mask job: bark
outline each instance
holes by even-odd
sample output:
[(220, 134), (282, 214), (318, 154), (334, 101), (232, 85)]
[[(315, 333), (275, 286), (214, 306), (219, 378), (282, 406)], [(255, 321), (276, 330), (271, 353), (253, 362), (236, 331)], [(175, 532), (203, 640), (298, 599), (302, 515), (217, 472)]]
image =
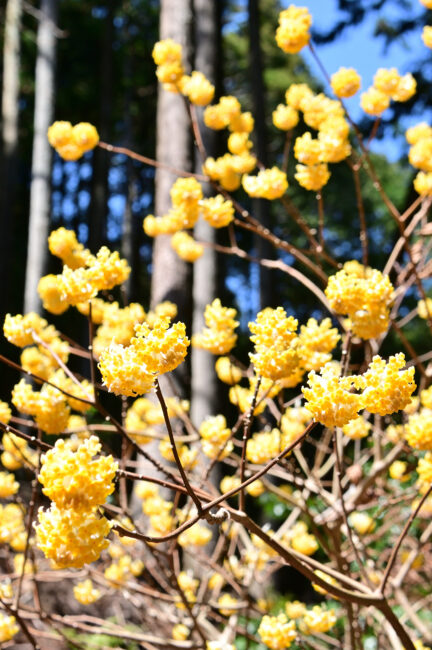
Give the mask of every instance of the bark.
[[(107, 216), (109, 157), (106, 151), (96, 148), (93, 153), (94, 166), (93, 171), (91, 203), (89, 213), (89, 247), (92, 252), (96, 252), (106, 241), (106, 222)], [(101, 45), (101, 65), (100, 74), (101, 84), (100, 89), (99, 132), (101, 140), (107, 142), (111, 142), (111, 124), (113, 85), (113, 55), (112, 46), (114, 34), (114, 0), (109, 0), (106, 4), (106, 13)]]
[[(268, 168), (268, 150), (267, 146), (268, 138), (266, 125), (265, 104), (266, 87), (264, 83), (262, 53), (260, 41), (260, 23), (259, 0), (248, 0), (250, 80), (252, 95), (253, 113), (255, 120), (255, 126), (254, 131), (256, 139), (256, 147), (259, 161)], [(259, 266), (259, 284), (260, 310), (267, 306), (276, 307), (277, 298), (274, 280), (271, 269)], [(270, 203), (263, 199), (254, 199), (253, 204), (253, 211), (254, 215), (264, 227), (271, 229)], [(275, 259), (274, 249), (269, 242), (259, 237), (255, 237), (258, 258)]]
[[(159, 83), (158, 92), (157, 121), (157, 139), (156, 154), (157, 160), (185, 170), (191, 170), (191, 133), (189, 120), (183, 98), (177, 94), (166, 92)], [(178, 305), (180, 319), (189, 322), (191, 273), (187, 263), (180, 259), (170, 245), (170, 237), (163, 235), (155, 238), (153, 250), (151, 293), (151, 307), (164, 300), (170, 300)], [(190, 0), (162, 0), (161, 5), (159, 39), (171, 38), (183, 46), (184, 61), (189, 59), (191, 15)], [(160, 168), (156, 170), (155, 187), (155, 211), (157, 215), (164, 215), (171, 206), (169, 191), (176, 178), (174, 174)]]
[(47, 139), (47, 130), (53, 120), (54, 110), (54, 96), (56, 45), (56, 37), (55, 33), (58, 9), (58, 0), (42, 0), (40, 8), (40, 16), (37, 37), (37, 54), (35, 78), (35, 99), (32, 167), (28, 245), (24, 303), (24, 311), (41, 311), (41, 303), (37, 290), (38, 281), (45, 271), (47, 258), (47, 240), (50, 219), (52, 150)]
[[(201, 71), (215, 85), (218, 77), (217, 63), (220, 59), (218, 52), (220, 17), (218, 3), (212, 3), (207, 0), (194, 0), (195, 52), (195, 69)], [(216, 412), (217, 404), (217, 385), (214, 367), (214, 357), (207, 351), (194, 348), (191, 353), (191, 420), (198, 427), (206, 416)], [(192, 333), (200, 331), (204, 325), (203, 313), (205, 308), (216, 296), (217, 266), (216, 252), (210, 248), (206, 248), (203, 256), (194, 263)], [(198, 123), (207, 155), (214, 156), (216, 145), (216, 133), (203, 125), (203, 109), (197, 109)], [(216, 242), (216, 230), (201, 218), (195, 227), (195, 238), (203, 241)], [(197, 151), (195, 157), (195, 170), (201, 174), (202, 159)], [(208, 197), (212, 192), (211, 185), (203, 185), (204, 192)]]
[[(20, 47), (20, 30), (22, 10), (22, 0), (8, 0), (5, 17), (3, 61), (2, 114), (2, 152), (1, 175), (2, 179), (0, 201), (1, 227), (0, 246), (0, 277), (5, 278), (11, 262), (12, 229), (14, 221), (14, 203), (16, 183), (18, 148), (19, 91)], [(0, 285), (0, 314), (8, 311), (9, 283), (3, 281)]]

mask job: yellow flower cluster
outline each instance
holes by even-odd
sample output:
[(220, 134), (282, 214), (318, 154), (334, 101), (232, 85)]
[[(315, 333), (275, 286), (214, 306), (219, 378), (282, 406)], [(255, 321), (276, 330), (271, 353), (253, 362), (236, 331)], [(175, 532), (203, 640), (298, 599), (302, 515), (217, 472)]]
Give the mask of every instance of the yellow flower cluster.
[(34, 416), (38, 427), (47, 433), (54, 434), (60, 433), (66, 428), (70, 412), (70, 408), (67, 403), (65, 396), (58, 390), (54, 387), (48, 384), (44, 384), (39, 392), (34, 392), (31, 387), (25, 380), (21, 380), (14, 388), (12, 394), (12, 402), (18, 410), (26, 414)]
[(423, 408), (417, 413), (410, 415), (404, 429), (404, 436), (410, 446), (420, 450), (432, 450), (432, 410), (428, 408)]
[(165, 89), (174, 92), (178, 92), (178, 84), (184, 73), (182, 63), (182, 48), (180, 44), (176, 43), (171, 39), (167, 39), (159, 41), (155, 44), (152, 53), (154, 61), (158, 67), (156, 73), (159, 81), (163, 84)]
[(233, 96), (222, 96), (217, 104), (207, 107), (204, 113), (204, 122), (207, 127), (214, 130), (219, 130), (227, 128), (233, 133), (249, 133), (253, 131), (254, 121), (252, 115), (248, 112), (242, 113), (240, 102)]
[[(97, 330), (93, 342), (93, 350), (95, 355), (99, 357), (103, 350), (108, 347), (113, 341), (128, 347), (134, 334), (134, 326), (145, 321), (147, 317), (142, 306), (138, 303), (132, 303), (123, 308), (120, 308), (118, 302), (107, 303), (99, 304), (98, 309), (100, 312), (99, 317), (101, 323)], [(96, 299), (92, 299), (92, 317), (93, 315), (93, 304)], [(81, 312), (81, 306), (78, 307)]]
[(60, 157), (67, 161), (75, 161), (82, 157), (83, 154), (95, 148), (99, 141), (99, 135), (96, 129), (92, 124), (85, 122), (79, 123), (73, 126), (69, 121), (55, 121), (48, 129), (47, 135), (50, 145), (54, 147)]
[(363, 439), (361, 438), (367, 437), (371, 429), (371, 424), (361, 415), (349, 421), (346, 425), (345, 424), (342, 428), (343, 433), (348, 437), (353, 440)]
[(299, 120), (299, 114), (297, 110), (289, 105), (279, 104), (272, 114), (273, 123), (277, 128), (281, 130), (288, 131), (292, 130), (298, 124)]
[(432, 452), (428, 451), (423, 458), (419, 458), (418, 464), (416, 470), (419, 476), (418, 484), (421, 493), (424, 493), (429, 487), (432, 483)]
[[(406, 139), (411, 146), (408, 155), (410, 163), (416, 168), (421, 170), (414, 179), (414, 187), (417, 193), (423, 196), (432, 196), (432, 164), (430, 160), (432, 149), (432, 128), (426, 122), (421, 122), (409, 128), (406, 132)], [(427, 318), (427, 313), (424, 307), (424, 301), (421, 301), (425, 315), (420, 317)], [(419, 315), (420, 313), (420, 302), (419, 304)]]
[(366, 512), (360, 512), (352, 512), (349, 517), (349, 523), (355, 530), (359, 535), (365, 535), (373, 532), (375, 528), (376, 524), (373, 518)]
[(281, 418), (280, 427), (283, 437), (283, 445), (286, 446), (297, 439), (303, 432), (305, 428), (311, 421), (311, 413), (306, 407), (288, 407), (285, 411)]
[(214, 197), (201, 200), (201, 213), (203, 218), (214, 228), (218, 228), (225, 227), (234, 220), (234, 208), (232, 202), (229, 200), (225, 200), (222, 195), (219, 194)]
[(73, 588), (73, 593), (76, 600), (80, 603), (84, 605), (91, 604), (95, 602), (100, 598), (101, 594), (100, 590), (94, 587), (93, 582), (89, 579), (77, 583)]
[(208, 416), (201, 424), (199, 428), (199, 433), (201, 437), (202, 450), (205, 455), (212, 459), (224, 459), (233, 449), (233, 444), (230, 438), (232, 434), (231, 430), (227, 426), (226, 419), (222, 414), (215, 416)]
[(243, 374), (240, 368), (232, 363), (229, 357), (225, 356), (221, 356), (216, 360), (215, 365), (216, 374), (221, 381), (229, 385), (233, 385), (238, 383), (241, 381)]
[(192, 178), (180, 178), (176, 180), (171, 189), (170, 194), (173, 207), (169, 210), (167, 214), (160, 217), (149, 215), (144, 219), (143, 225), (144, 231), (148, 236), (153, 237), (163, 234), (172, 234), (180, 230), (187, 229), (192, 229), (199, 217), (200, 203), (203, 197), (202, 188), (199, 182)]
[(310, 37), (309, 31), (312, 23), (312, 18), (307, 8), (290, 5), (287, 9), (282, 11), (279, 15), (279, 25), (276, 31), (276, 41), (278, 45), (284, 52), (292, 54), (298, 53), (302, 49), (309, 43)]
[(38, 514), (38, 524), (35, 528), (37, 545), (52, 562), (55, 568), (79, 568), (98, 559), (102, 550), (108, 546), (107, 535), (112, 527), (107, 519), (98, 515), (97, 508), (104, 503), (107, 497), (114, 489), (113, 481), (118, 466), (111, 456), (106, 457), (92, 458), (101, 451), (101, 444), (95, 435), (86, 440), (74, 451), (69, 443), (61, 439), (56, 442), (54, 448), (41, 457), (41, 469), (38, 479), (44, 486), (43, 491), (52, 501), (50, 509), (45, 511), (40, 507)]
[(432, 26), (427, 25), (423, 27), (422, 35), (422, 39), (425, 46), (429, 48), (432, 48)]
[(38, 479), (44, 487), (42, 491), (47, 496), (61, 509), (73, 508), (76, 513), (84, 513), (105, 502), (106, 498), (115, 490), (113, 482), (118, 466), (111, 456), (104, 456), (94, 457), (101, 452), (101, 444), (97, 436), (92, 436), (80, 445), (76, 451), (71, 450), (69, 443), (62, 439), (57, 440), (54, 448), (49, 451), (41, 457), (41, 468)]
[(0, 400), (0, 422), (4, 424), (8, 424), (12, 415), (11, 409), (10, 408), (7, 402), (4, 402)]
[(27, 535), (25, 530), (24, 517), (24, 511), (18, 504), (11, 503), (4, 506), (0, 505), (0, 543), (5, 544), (9, 544), (16, 552), (21, 552), (25, 549)]
[(188, 98), (191, 103), (201, 106), (206, 106), (213, 100), (215, 89), (203, 73), (193, 70), (190, 76), (184, 75), (180, 78), (179, 87), (181, 93)]
[[(146, 444), (151, 441), (155, 432), (154, 425), (160, 424), (164, 422), (164, 418), (162, 410), (159, 404), (157, 404), (146, 398), (138, 398), (133, 403), (126, 413), (125, 425), (128, 432), (135, 441), (140, 444)], [(172, 419), (186, 414), (189, 410), (189, 402), (186, 400), (180, 400), (175, 397), (168, 397), (165, 400), (169, 418)]]
[(212, 532), (210, 528), (202, 524), (197, 523), (189, 528), (179, 535), (178, 540), (179, 545), (183, 548), (193, 546), (204, 546), (210, 542), (212, 538)]
[(414, 78), (410, 73), (400, 76), (396, 68), (387, 69), (379, 68), (374, 77), (374, 84), (366, 92), (362, 93), (360, 102), (361, 106), (365, 112), (373, 116), (379, 116), (389, 107), (391, 99), (398, 102), (405, 102), (412, 98), (416, 91), (416, 82)]
[(410, 479), (410, 473), (406, 472), (408, 464), (406, 461), (396, 460), (390, 465), (389, 470), (389, 474), (390, 478), (404, 482)]
[(361, 85), (361, 78), (355, 69), (342, 67), (338, 71), (331, 76), (331, 86), (334, 92), (337, 97), (345, 98), (350, 97), (357, 93)]
[(222, 187), (228, 191), (234, 191), (239, 188), (241, 181), (242, 174), (250, 173), (256, 167), (256, 157), (247, 151), (239, 155), (234, 155), (227, 153), (220, 157), (216, 158), (208, 157), (203, 165), (202, 170), (211, 180), (219, 182)]
[(193, 263), (202, 256), (204, 252), (204, 248), (203, 245), (197, 242), (185, 231), (178, 231), (171, 237), (171, 246), (182, 260)]
[[(191, 469), (196, 465), (198, 454), (198, 449), (192, 449), (185, 444), (177, 446), (177, 450), (182, 466), (186, 469)], [(176, 463), (172, 445), (168, 437), (167, 437), (159, 442), (159, 450), (162, 457), (167, 461)]]
[(270, 431), (265, 431), (254, 434), (248, 442), (246, 450), (246, 457), (249, 462), (256, 464), (265, 464), (277, 455), (284, 447), (282, 440), (281, 432), (276, 428), (274, 428)]
[(0, 457), (1, 462), (5, 468), (11, 471), (14, 471), (24, 466), (25, 464), (35, 466), (37, 461), (37, 454), (28, 445), (24, 439), (12, 433), (4, 433), (2, 440), (3, 451)]
[(273, 616), (265, 615), (261, 621), (257, 631), (263, 643), (268, 646), (271, 650), (284, 650), (290, 647), (297, 635), (295, 625), (295, 621), (288, 621), (288, 620), (285, 614), (282, 613), (277, 616)]
[(343, 269), (330, 277), (325, 292), (331, 307), (337, 313), (347, 315), (350, 319), (353, 333), (363, 339), (375, 338), (387, 330), (389, 323), (390, 308), (394, 295), (394, 290), (388, 276), (383, 276), (380, 271), (366, 267), (357, 262), (353, 261), (345, 264)]
[(322, 634), (327, 632), (336, 624), (337, 618), (333, 609), (328, 610), (318, 605), (317, 605), (306, 612), (299, 626), (302, 633), (307, 635), (312, 634)]
[(0, 612), (0, 642), (1, 644), (5, 643), (9, 641), (19, 632), (19, 628), (17, 624), (14, 616), (4, 614), (3, 612)]
[(271, 200), (279, 198), (285, 193), (288, 187), (287, 174), (275, 166), (270, 169), (260, 170), (256, 176), (251, 176), (247, 174), (243, 175), (242, 184), (244, 189), (249, 196), (255, 198), (265, 198)]
[(141, 395), (150, 391), (157, 375), (166, 373), (176, 368), (185, 358), (189, 341), (185, 333), (186, 328), (184, 323), (178, 322), (170, 327), (170, 318), (160, 318), (151, 330), (146, 323), (135, 325), (135, 335), (131, 340), (129, 348), (114, 342), (100, 354), (99, 366), (104, 383), (110, 391), (116, 394), (131, 396)]
[(92, 385), (88, 380), (84, 379), (83, 381), (76, 383), (69, 377), (65, 373), (61, 368), (49, 377), (50, 383), (51, 383), (74, 396), (74, 397), (65, 396), (70, 408), (82, 413), (86, 413), (92, 405), (80, 400), (84, 399), (89, 400), (94, 400), (93, 387)]
[(319, 546), (315, 536), (309, 533), (307, 526), (304, 522), (298, 522), (283, 536), (282, 542), (296, 551), (308, 556), (313, 555), (318, 550)]
[(85, 564), (90, 563), (98, 559), (101, 553), (109, 544), (106, 537), (110, 531), (111, 525), (105, 517), (101, 517), (95, 512), (91, 511), (83, 514), (72, 509), (62, 510), (53, 503), (48, 510), (39, 509), (38, 518), (38, 523), (35, 528), (37, 545), (52, 562), (54, 568), (82, 568)]
[(204, 318), (206, 326), (201, 332), (193, 335), (191, 344), (195, 347), (207, 350), (213, 354), (218, 355), (224, 355), (230, 352), (235, 345), (237, 340), (237, 336), (234, 331), (240, 323), (234, 319), (237, 313), (235, 309), (222, 306), (220, 299), (215, 299), (211, 304), (206, 306), (204, 314)]
[(318, 370), (324, 365), (331, 360), (331, 353), (338, 343), (340, 336), (336, 328), (332, 328), (332, 324), (330, 318), (323, 319), (319, 324), (315, 318), (309, 318), (306, 325), (301, 325), (298, 340), (298, 350), (300, 358), (300, 364), (304, 371)]
[(61, 227), (51, 232), (48, 238), (48, 244), (50, 252), (61, 259), (63, 263), (73, 270), (85, 266), (91, 255), (90, 251), (83, 246), (77, 239), (74, 231)]
[(403, 409), (410, 403), (412, 394), (416, 387), (414, 380), (415, 367), (403, 370), (405, 363), (405, 357), (402, 352), (390, 357), (387, 364), (379, 355), (374, 356), (367, 371), (357, 379), (357, 388), (363, 388), (362, 400), (363, 407), (371, 413), (377, 413), (382, 416), (388, 415)]
[(0, 471), (0, 498), (7, 498), (17, 493), (19, 488), (19, 483), (15, 479), (14, 474), (7, 472)]
[(250, 338), (255, 347), (255, 353), (250, 355), (256, 373), (271, 380), (275, 381), (293, 373), (299, 362), (299, 356), (296, 349), (297, 337), (296, 333), (298, 322), (292, 316), (288, 317), (282, 306), (275, 309), (267, 308), (257, 314), (256, 322), (249, 322), (249, 328), (253, 334)]

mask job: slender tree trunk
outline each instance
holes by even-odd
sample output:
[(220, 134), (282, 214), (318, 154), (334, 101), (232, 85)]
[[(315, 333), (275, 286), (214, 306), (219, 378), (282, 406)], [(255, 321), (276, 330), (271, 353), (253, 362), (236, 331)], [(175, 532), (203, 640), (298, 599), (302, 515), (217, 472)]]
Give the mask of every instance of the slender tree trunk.
[[(185, 170), (192, 170), (190, 125), (185, 105), (182, 96), (168, 92), (159, 85), (158, 92), (157, 121), (157, 143), (156, 150), (157, 160)], [(189, 321), (191, 272), (188, 264), (180, 259), (170, 245), (170, 236), (162, 235), (154, 240), (151, 292), (151, 306), (165, 300), (170, 300), (178, 305), (180, 320)], [(183, 46), (184, 60), (189, 60), (190, 44), (190, 33), (192, 14), (189, 0), (162, 0), (160, 18), (160, 39), (171, 38)], [(169, 191), (176, 178), (174, 174), (160, 168), (156, 170), (155, 189), (155, 211), (158, 216), (167, 212), (171, 205)]]
[[(14, 213), (18, 150), (19, 90), (20, 46), (20, 29), (22, 9), (22, 0), (8, 0), (5, 16), (3, 59), (2, 116), (2, 143), (0, 204), (1, 224), (0, 249), (0, 277), (5, 279), (10, 262), (12, 238), (12, 228), (14, 221)], [(4, 281), (0, 283), (0, 313), (4, 314), (8, 309), (9, 283)]]
[[(268, 151), (267, 147), (268, 137), (266, 125), (265, 106), (265, 98), (266, 92), (263, 75), (263, 68), (262, 53), (260, 41), (260, 23), (259, 0), (248, 0), (250, 76), (252, 94), (253, 112), (255, 120), (255, 133), (258, 158), (264, 166), (268, 167)], [(275, 307), (277, 300), (275, 286), (271, 269), (259, 266), (259, 279), (260, 309), (268, 306)], [(253, 203), (253, 212), (262, 225), (271, 228), (270, 206), (269, 202), (263, 199), (255, 199)], [(255, 243), (258, 257), (262, 258), (273, 259), (275, 255), (271, 244), (259, 237), (255, 237)]]
[[(100, 108), (99, 113), (100, 119), (98, 127), (101, 140), (110, 142), (111, 138), (112, 110), (113, 106), (113, 52), (112, 48), (114, 35), (114, 0), (107, 0), (106, 5), (106, 13), (101, 44), (100, 93)], [(96, 252), (106, 241), (106, 231), (108, 191), (109, 156), (106, 151), (96, 148), (93, 153), (94, 159), (91, 202), (89, 212), (89, 247), (92, 252)]]
[(37, 36), (37, 55), (35, 81), (34, 135), (33, 144), (28, 247), (25, 288), (24, 311), (41, 311), (41, 302), (37, 292), (38, 281), (45, 271), (47, 256), (47, 238), (49, 229), (50, 215), (51, 171), (52, 151), (47, 139), (47, 129), (53, 120), (54, 108), (54, 96), (56, 45), (55, 29), (57, 20), (58, 6), (58, 0), (42, 0), (40, 8), (41, 12)]
[[(215, 85), (218, 77), (217, 62), (221, 59), (218, 52), (220, 17), (220, 5), (206, 0), (194, 0), (195, 52), (195, 68), (205, 75)], [(214, 414), (217, 407), (217, 387), (214, 366), (214, 357), (206, 351), (194, 348), (191, 354), (191, 420), (198, 427), (207, 415)], [(210, 248), (206, 248), (203, 256), (194, 263), (193, 288), (193, 305), (192, 328), (194, 333), (200, 331), (204, 325), (203, 313), (206, 305), (216, 297), (217, 260), (215, 251)], [(215, 156), (216, 134), (205, 127), (203, 121), (203, 109), (198, 109), (198, 123), (207, 155)], [(195, 227), (195, 237), (199, 240), (216, 242), (216, 230), (201, 218)], [(201, 173), (202, 162), (199, 152), (195, 154), (195, 167), (197, 172)], [(207, 195), (211, 194), (211, 186), (202, 187)]]

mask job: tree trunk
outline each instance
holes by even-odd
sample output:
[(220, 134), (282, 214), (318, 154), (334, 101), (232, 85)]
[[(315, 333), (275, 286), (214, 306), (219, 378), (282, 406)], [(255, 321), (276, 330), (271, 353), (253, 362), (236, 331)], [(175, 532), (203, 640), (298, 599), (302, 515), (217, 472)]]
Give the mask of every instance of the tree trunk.
[[(268, 152), (267, 147), (268, 137), (266, 125), (265, 106), (265, 99), (266, 91), (263, 76), (262, 52), (260, 42), (260, 27), (259, 0), (248, 0), (249, 33), (250, 80), (251, 84), (253, 111), (255, 122), (255, 133), (258, 158), (264, 166), (268, 167)], [(270, 269), (259, 266), (259, 298), (260, 310), (267, 306), (276, 307), (277, 299), (274, 280)], [(254, 215), (264, 227), (271, 229), (270, 203), (263, 199), (254, 199), (253, 204)], [(258, 258), (275, 259), (274, 249), (270, 243), (260, 237), (255, 237)]]
[[(158, 92), (157, 121), (157, 139), (156, 154), (157, 160), (184, 170), (191, 170), (191, 134), (189, 120), (183, 98), (179, 95), (168, 92), (159, 83)], [(188, 264), (180, 259), (170, 245), (170, 236), (162, 235), (154, 240), (151, 291), (151, 307), (164, 300), (170, 300), (178, 305), (180, 320), (189, 321), (191, 272)], [(190, 48), (190, 32), (192, 16), (189, 0), (162, 0), (160, 18), (160, 39), (171, 38), (182, 45), (185, 63), (189, 58)], [(164, 215), (171, 206), (169, 191), (177, 176), (161, 168), (156, 170), (155, 187), (155, 214)]]
[[(194, 0), (195, 52), (195, 69), (203, 73), (215, 85), (218, 77), (217, 63), (221, 58), (218, 54), (220, 11), (220, 6), (207, 0)], [(194, 348), (191, 353), (191, 418), (194, 425), (199, 426), (205, 417), (216, 412), (217, 404), (217, 387), (214, 366), (214, 357), (206, 351)], [(216, 297), (217, 259), (215, 251), (210, 248), (206, 248), (203, 256), (194, 263), (192, 332), (197, 333), (204, 325), (203, 313), (206, 305)], [(198, 123), (207, 155), (215, 156), (216, 134), (203, 125), (203, 109), (197, 109)], [(197, 240), (216, 242), (216, 230), (202, 219), (197, 222), (194, 233)], [(195, 168), (198, 173), (202, 172), (202, 161), (198, 151), (195, 157)], [(206, 195), (211, 195), (211, 186), (207, 185), (202, 187)]]
[(47, 239), (49, 230), (50, 214), (51, 171), (52, 151), (47, 139), (47, 129), (53, 120), (54, 108), (54, 94), (56, 43), (55, 29), (57, 20), (58, 6), (58, 0), (42, 0), (40, 9), (41, 13), (37, 36), (37, 55), (35, 81), (34, 135), (33, 144), (28, 247), (25, 288), (24, 307), (25, 312), (32, 311), (41, 312), (41, 302), (37, 292), (37, 285), (40, 278), (45, 272), (47, 256)]
[[(5, 279), (10, 263), (12, 236), (12, 228), (14, 221), (14, 203), (16, 182), (18, 147), (19, 90), (20, 48), (20, 29), (22, 9), (22, 0), (8, 0), (5, 18), (3, 62), (2, 115), (2, 146), (1, 175), (2, 181), (0, 199), (1, 228), (0, 245), (0, 277)], [(3, 281), (0, 285), (0, 314), (8, 312), (9, 283)]]
[[(89, 248), (94, 254), (106, 241), (106, 224), (108, 209), (107, 205), (108, 197), (108, 189), (109, 157), (106, 151), (96, 148), (93, 153), (93, 165), (92, 192), (89, 214)], [(100, 121), (98, 126), (101, 140), (110, 142), (111, 137), (113, 81), (113, 53), (112, 49), (114, 33), (114, 0), (109, 0), (106, 4), (106, 15), (104, 19), (104, 25), (101, 45), (100, 92)]]

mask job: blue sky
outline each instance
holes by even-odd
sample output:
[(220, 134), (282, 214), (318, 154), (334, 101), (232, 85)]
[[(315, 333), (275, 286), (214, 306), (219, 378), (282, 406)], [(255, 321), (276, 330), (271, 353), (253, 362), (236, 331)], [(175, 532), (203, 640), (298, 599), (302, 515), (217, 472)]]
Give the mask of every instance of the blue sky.
[[(363, 23), (349, 28), (331, 44), (318, 46), (317, 51), (328, 73), (333, 73), (340, 67), (354, 67), (362, 77), (362, 90), (366, 90), (372, 83), (374, 74), (379, 67), (397, 67), (400, 73), (410, 72), (410, 62), (424, 55), (426, 49), (421, 39), (421, 26), (393, 44), (385, 51), (382, 38), (374, 37), (374, 27), (379, 14), (372, 11), (370, 17), (365, 19)], [(337, 6), (337, 0), (302, 0), (295, 4), (307, 7), (312, 15), (314, 27), (318, 30), (327, 29), (333, 26), (340, 16)], [(376, 141), (372, 148), (385, 154), (391, 159), (397, 159), (400, 154), (400, 141), (389, 137), (381, 141)], [(392, 2), (391, 6), (385, 6), (384, 15), (389, 18), (407, 17), (407, 10), (401, 2), (397, 7)], [(347, 101), (348, 108), (353, 118), (358, 119), (363, 115), (359, 105), (359, 97), (357, 96)], [(321, 78), (320, 72), (307, 47), (306, 48), (301, 52), (313, 72)], [(424, 9), (419, 1), (413, 0), (410, 12), (412, 16), (420, 16)], [(412, 118), (405, 118), (404, 124), (405, 128), (421, 120), (416, 116)], [(283, 6), (288, 6), (291, 2), (285, 1)]]

